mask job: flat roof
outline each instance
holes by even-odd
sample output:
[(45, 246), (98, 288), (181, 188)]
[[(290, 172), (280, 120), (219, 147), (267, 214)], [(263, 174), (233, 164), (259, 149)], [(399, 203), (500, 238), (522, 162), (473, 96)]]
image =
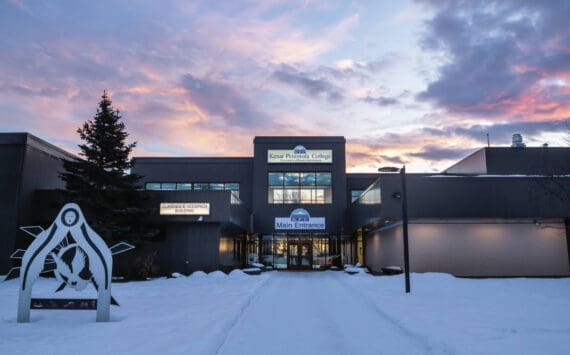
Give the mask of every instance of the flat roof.
[[(556, 174), (558, 175), (570, 173), (570, 147), (485, 147), (479, 149), (460, 160), (442, 172), (446, 174), (461, 174), (474, 175), (489, 174), (504, 175), (525, 174), (529, 175)], [(464, 170), (458, 173), (457, 170)]]
[(240, 163), (253, 163), (253, 157), (133, 157), (133, 161), (141, 163), (150, 164), (161, 164), (168, 163), (175, 164), (198, 163), (215, 163), (220, 164), (227, 163), (225, 164)]
[(33, 147), (48, 154), (55, 156), (59, 158), (70, 159), (75, 159), (79, 157), (44, 140), (39, 138), (31, 133), (25, 132), (15, 132), (11, 133), (3, 132), (0, 135), (0, 145), (28, 145)]
[(254, 143), (294, 143), (298, 142), (309, 143), (345, 143), (346, 141), (345, 136), (256, 136), (254, 139)]

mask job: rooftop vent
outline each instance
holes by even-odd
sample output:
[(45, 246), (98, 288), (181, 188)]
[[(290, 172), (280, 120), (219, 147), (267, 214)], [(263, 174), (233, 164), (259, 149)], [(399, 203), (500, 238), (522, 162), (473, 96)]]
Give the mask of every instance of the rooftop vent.
[(523, 148), (527, 146), (525, 145), (527, 144), (523, 143), (523, 138), (521, 134), (517, 133), (512, 135), (512, 143), (511, 147), (518, 148)]

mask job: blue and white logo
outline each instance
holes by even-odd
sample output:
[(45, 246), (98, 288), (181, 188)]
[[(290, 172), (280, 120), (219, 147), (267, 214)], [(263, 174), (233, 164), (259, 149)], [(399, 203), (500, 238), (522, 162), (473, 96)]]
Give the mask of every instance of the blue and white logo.
[(304, 209), (300, 208), (293, 210), (290, 215), (290, 220), (293, 222), (306, 222), (310, 221), (310, 216), (308, 212)]
[(322, 230), (326, 229), (325, 217), (311, 217), (308, 211), (302, 208), (299, 208), (292, 211), (289, 217), (275, 217), (275, 230)]
[(301, 145), (297, 145), (294, 149), (293, 148), (294, 154), (307, 154), (307, 151), (305, 147)]

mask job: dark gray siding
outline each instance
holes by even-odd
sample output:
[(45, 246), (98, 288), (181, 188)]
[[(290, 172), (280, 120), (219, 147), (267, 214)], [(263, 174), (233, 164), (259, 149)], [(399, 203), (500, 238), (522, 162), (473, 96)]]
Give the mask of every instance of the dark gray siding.
[(500, 148), (485, 148), (487, 169), (487, 174), (510, 174), (533, 175), (561, 175), (570, 174), (570, 149), (553, 147), (545, 148)]
[(347, 200), (348, 204), (351, 204), (351, 190), (365, 190), (373, 184), (381, 174), (377, 173), (347, 173)]
[[(59, 173), (63, 171), (63, 166), (61, 158), (61, 154), (53, 155), (52, 152), (41, 150), (42, 147), (37, 145), (32, 142), (28, 142), (32, 144), (26, 145), (26, 149), (19, 200), (18, 211), (18, 226), (24, 226), (36, 223), (35, 215), (34, 196), (35, 191), (41, 189), (64, 189), (66, 184), (59, 178)], [(25, 238), (18, 238), (17, 247), (27, 247), (31, 241), (29, 237), (21, 232), (18, 232)]]
[[(146, 206), (152, 209), (151, 222), (162, 229), (164, 240), (145, 244), (141, 250), (125, 256), (125, 260), (131, 260), (131, 263), (137, 263), (139, 259), (155, 253), (155, 263), (161, 269), (155, 271), (161, 274), (169, 274), (173, 272), (190, 273), (197, 270), (211, 271), (220, 269), (220, 238), (223, 228), (227, 238), (238, 238), (245, 234), (249, 227), (250, 217), (249, 211), (242, 205), (231, 204), (231, 191), (142, 191), (147, 197)], [(159, 207), (161, 202), (190, 202), (210, 203), (210, 215), (198, 216), (159, 216)], [(120, 271), (126, 271), (123, 261)]]
[[(410, 174), (406, 177), (408, 192), (408, 212), (410, 218), (567, 218), (570, 214), (570, 201), (567, 196), (570, 189), (570, 177), (536, 177), (458, 176)], [(380, 190), (381, 201), (367, 201), (366, 195), (351, 206), (352, 228), (368, 225), (379, 225), (401, 218), (401, 201), (393, 195), (401, 191), (401, 180), (398, 174), (389, 174), (381, 177), (369, 193)]]
[(166, 230), (166, 239), (165, 243), (161, 243), (162, 248), (159, 250), (158, 261), (162, 268), (166, 268), (168, 273), (177, 272), (189, 273), (197, 270), (210, 271), (219, 270), (219, 240), (220, 224), (214, 223), (195, 224), (175, 223), (168, 223)]
[[(300, 208), (306, 209), (312, 217), (326, 217), (326, 230), (320, 232), (335, 234), (340, 233), (344, 230), (345, 211), (347, 206), (345, 149), (345, 137), (256, 137), (254, 141), (254, 169), (253, 183), (254, 189), (253, 196), (254, 226), (255, 231), (259, 233), (274, 233), (274, 217), (288, 217), (293, 209)], [(280, 205), (268, 203), (268, 172), (283, 172), (281, 171), (306, 172), (332, 172), (332, 187), (333, 191), (332, 204), (319, 205), (311, 204), (292, 204)], [(267, 149), (292, 149), (297, 145), (302, 145), (311, 150), (318, 150), (331, 149), (333, 153), (333, 164), (267, 164)], [(302, 231), (290, 231), (294, 233)]]
[(0, 214), (0, 242), (2, 248), (0, 252), (0, 273), (8, 270), (11, 264), (9, 257), (15, 248), (26, 248), (32, 240), (27, 235), (17, 229), (21, 226), (34, 224), (36, 211), (34, 203), (34, 190), (39, 189), (50, 189), (63, 188), (64, 184), (59, 177), (62, 167), (62, 158), (71, 159), (72, 155), (32, 135), (25, 133), (1, 133), (0, 138), (0, 161), (2, 165), (0, 172), (1, 193), (0, 203), (2, 207)]
[(0, 147), (0, 246), (0, 274), (5, 274), (11, 266), (9, 258), (15, 248), (15, 241), (17, 232), (17, 217), (18, 193), (20, 189), (20, 185), (24, 155), (24, 146), (15, 144), (2, 144)]
[(176, 182), (180, 183), (189, 182), (236, 182), (240, 184), (240, 198), (246, 207), (251, 210), (252, 202), (252, 188), (251, 184), (253, 171), (253, 158), (149, 158), (139, 157), (134, 159), (134, 165), (131, 172), (144, 176), (141, 181), (143, 188), (145, 183), (152, 182)]
[(206, 223), (194, 224), (173, 222), (163, 225), (162, 240), (142, 243), (137, 243), (136, 248), (115, 258), (113, 268), (114, 274), (131, 278), (137, 278), (158, 275), (169, 275), (175, 272), (188, 274), (198, 270), (211, 271), (219, 269), (219, 253), (220, 223)]
[[(193, 191), (179, 190), (177, 191), (145, 191), (146, 198), (145, 205), (152, 210), (152, 220), (156, 222), (165, 223), (175, 222), (176, 223), (195, 223), (199, 217), (202, 217), (202, 222), (207, 223), (230, 223), (245, 231), (249, 230), (250, 225), (250, 213), (243, 205), (231, 204), (231, 195), (230, 191)], [(210, 203), (210, 215), (206, 216), (187, 216), (182, 215), (176, 216), (159, 216), (159, 207), (161, 202), (198, 203)]]
[[(409, 182), (409, 212), (411, 217), (437, 217), (460, 218), (464, 217), (487, 218), (562, 218), (570, 215), (570, 202), (563, 195), (563, 191), (570, 191), (570, 178), (556, 178), (492, 177), (428, 177), (418, 178), (410, 177)], [(398, 217), (398, 201), (390, 197), (390, 192), (400, 187), (392, 185), (387, 185), (383, 196), (389, 196), (383, 201), (388, 203), (382, 208), (387, 217)]]

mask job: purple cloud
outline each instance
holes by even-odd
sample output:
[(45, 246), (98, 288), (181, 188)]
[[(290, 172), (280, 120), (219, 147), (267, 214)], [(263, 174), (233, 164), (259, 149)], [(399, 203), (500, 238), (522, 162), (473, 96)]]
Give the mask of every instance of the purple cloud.
[[(566, 1), (534, 1), (496, 0), (492, 1), (466, 1), (428, 2), (436, 11), (433, 18), (427, 21), (422, 43), (424, 49), (445, 52), (448, 60), (438, 68), (438, 78), (429, 83), (427, 89), (418, 95), (419, 99), (433, 102), (450, 111), (477, 115), (494, 116), (505, 114), (513, 116), (539, 114), (544, 107), (552, 107), (551, 103), (568, 106), (568, 95), (555, 96), (563, 91), (555, 87), (545, 88), (540, 85), (540, 80), (560, 75), (569, 76), (570, 62), (570, 29), (567, 22), (570, 17), (570, 4)], [(532, 99), (545, 92), (542, 102)], [(557, 106), (552, 112), (561, 112)]]
[(247, 97), (237, 88), (222, 82), (204, 78), (199, 78), (189, 74), (182, 76), (181, 84), (187, 90), (188, 96), (193, 102), (213, 116), (212, 118), (220, 119), (228, 125), (247, 128), (252, 126), (263, 127), (271, 124), (272, 118), (261, 110)]
[(298, 90), (303, 94), (307, 95), (314, 98), (323, 98), (332, 103), (338, 103), (344, 100), (343, 90), (324, 77), (317, 77), (314, 73), (304, 72), (297, 69), (290, 65), (282, 64), (280, 68), (272, 73), (273, 78), (280, 82), (291, 86)]
[(412, 152), (407, 155), (429, 161), (454, 160), (458, 160), (465, 157), (475, 150), (472, 148), (448, 148), (430, 144), (422, 147), (421, 151), (417, 152)]

